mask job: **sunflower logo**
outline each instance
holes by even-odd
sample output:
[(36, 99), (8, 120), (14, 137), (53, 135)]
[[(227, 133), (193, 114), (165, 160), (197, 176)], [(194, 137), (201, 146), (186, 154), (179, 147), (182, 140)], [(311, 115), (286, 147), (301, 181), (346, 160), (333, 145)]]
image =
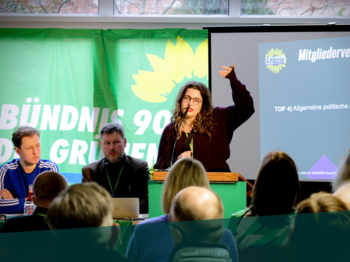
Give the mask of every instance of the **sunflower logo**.
[(283, 50), (277, 48), (275, 49), (271, 48), (265, 56), (265, 64), (267, 65), (267, 69), (268, 69), (275, 74), (280, 72), (285, 66), (286, 68), (287, 59), (284, 53), (283, 54)]
[(203, 41), (193, 53), (191, 46), (178, 35), (176, 45), (168, 41), (166, 47), (164, 59), (151, 54), (146, 55), (153, 69), (153, 72), (148, 71), (138, 70), (138, 74), (131, 75), (137, 84), (131, 86), (132, 91), (134, 92), (136, 96), (145, 101), (153, 103), (162, 103), (167, 101), (167, 95), (171, 93), (175, 86), (186, 78), (198, 77), (202, 78), (206, 76), (208, 80), (208, 40)]

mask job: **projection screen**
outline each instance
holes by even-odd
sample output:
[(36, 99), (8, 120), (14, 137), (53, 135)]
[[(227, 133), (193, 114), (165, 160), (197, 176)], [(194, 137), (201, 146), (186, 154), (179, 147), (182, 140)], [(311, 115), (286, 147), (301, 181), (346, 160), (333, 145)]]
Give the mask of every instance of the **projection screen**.
[(222, 66), (228, 66), (234, 63), (238, 79), (246, 85), (254, 100), (255, 112), (251, 118), (236, 130), (231, 143), (231, 156), (228, 162), (232, 172), (238, 172), (248, 179), (255, 179), (257, 175), (263, 158), (267, 152), (281, 150), (289, 154), (296, 162), (299, 173), (299, 178), (303, 181), (331, 181), (335, 175), (339, 161), (346, 152), (350, 145), (350, 25), (326, 26), (260, 26), (238, 27), (205, 27), (209, 33), (209, 87), (212, 92), (214, 106), (227, 106), (233, 104), (228, 80), (223, 78), (218, 74)]

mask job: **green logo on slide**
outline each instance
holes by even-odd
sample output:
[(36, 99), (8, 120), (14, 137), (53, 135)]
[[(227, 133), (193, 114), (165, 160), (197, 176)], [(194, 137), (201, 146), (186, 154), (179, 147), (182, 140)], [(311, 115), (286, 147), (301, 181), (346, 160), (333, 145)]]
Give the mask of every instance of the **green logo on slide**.
[(283, 50), (277, 48), (275, 49), (271, 48), (265, 56), (265, 64), (267, 65), (267, 69), (268, 69), (275, 74), (280, 72), (285, 66), (286, 68), (287, 59), (284, 53), (283, 54)]

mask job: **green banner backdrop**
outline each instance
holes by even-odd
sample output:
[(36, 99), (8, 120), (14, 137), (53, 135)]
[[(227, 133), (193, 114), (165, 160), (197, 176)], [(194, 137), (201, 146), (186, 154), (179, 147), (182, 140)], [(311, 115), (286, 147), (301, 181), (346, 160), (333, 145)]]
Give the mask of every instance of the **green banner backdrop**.
[(170, 29), (156, 30), (113, 30), (29, 29), (0, 29), (0, 77), (1, 93), (0, 102), (1, 106), (0, 121), (0, 165), (16, 157), (11, 140), (12, 131), (18, 126), (29, 125), (37, 128), (41, 131), (42, 158), (50, 160), (58, 164), (61, 173), (65, 174), (70, 183), (81, 182), (81, 168), (103, 157), (99, 144), (99, 130), (105, 123), (115, 121), (118, 117), (125, 127), (127, 141), (126, 154), (147, 161), (150, 167), (155, 163), (161, 134), (164, 127), (170, 120), (175, 98), (180, 87), (188, 81), (195, 80), (208, 84), (208, 50), (207, 31), (201, 30)]

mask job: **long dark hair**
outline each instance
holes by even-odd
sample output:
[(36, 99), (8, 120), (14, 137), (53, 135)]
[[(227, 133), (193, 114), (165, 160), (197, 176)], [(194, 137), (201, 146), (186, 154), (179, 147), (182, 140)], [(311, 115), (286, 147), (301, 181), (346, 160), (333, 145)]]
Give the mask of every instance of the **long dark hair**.
[(292, 158), (287, 153), (280, 151), (268, 153), (264, 158), (253, 189), (252, 201), (246, 216), (260, 216), (286, 214), (290, 213), (294, 210), (300, 199), (300, 186), (297, 168)]
[[(201, 110), (194, 121), (193, 125), (193, 129), (192, 129), (194, 133), (205, 134), (210, 137), (212, 132), (214, 128), (214, 123), (212, 115), (212, 102), (211, 95), (208, 88), (202, 83), (194, 81), (190, 81), (185, 84), (180, 90), (178, 94), (176, 99), (176, 103), (175, 107), (173, 111), (172, 122), (174, 123), (175, 129), (177, 132), (183, 114), (181, 110), (181, 106), (182, 100), (185, 95), (187, 89), (190, 88), (200, 91), (203, 100), (202, 102), (202, 106)], [(178, 140), (181, 135), (181, 130), (180, 130)]]

